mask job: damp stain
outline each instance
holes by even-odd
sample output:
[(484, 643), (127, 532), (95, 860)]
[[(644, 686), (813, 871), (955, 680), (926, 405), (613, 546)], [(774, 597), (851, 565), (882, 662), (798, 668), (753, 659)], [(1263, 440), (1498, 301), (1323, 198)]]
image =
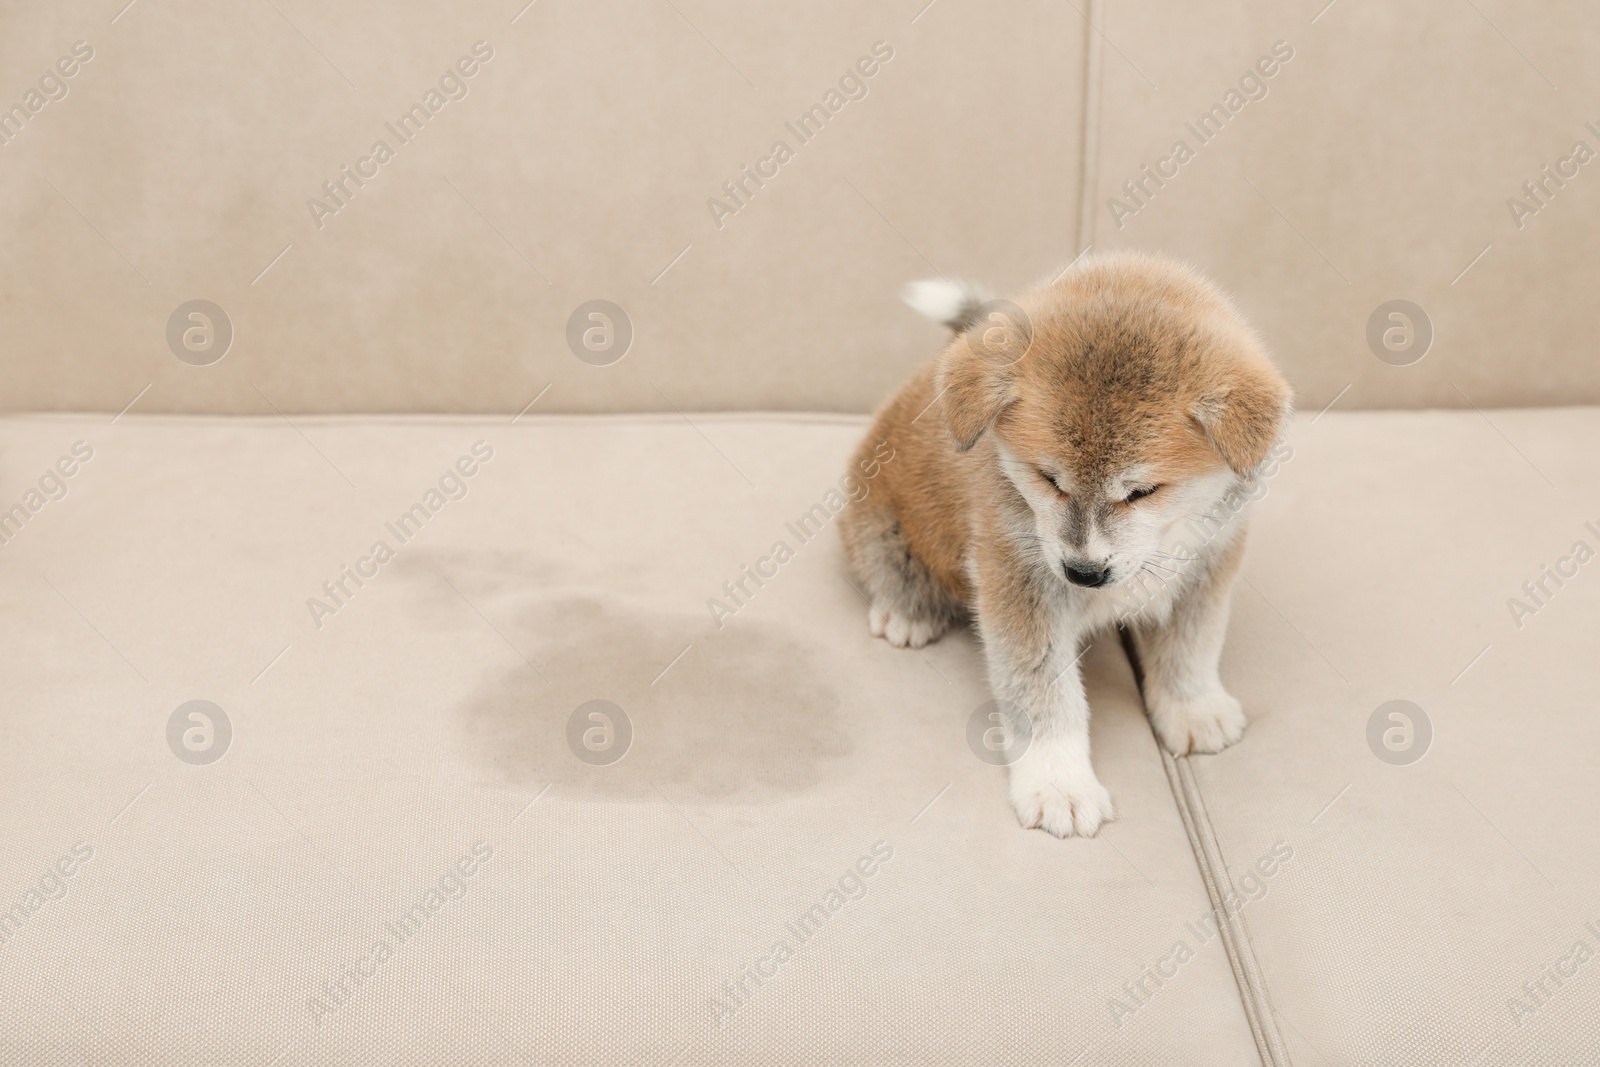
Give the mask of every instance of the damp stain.
[[(629, 602), (623, 594), (593, 586), (552, 588), (552, 571), (530, 559), (480, 559), (452, 553), (450, 558), (417, 559), (418, 592), (432, 600), (457, 595), (422, 572), (447, 575), (464, 595), (491, 612), (495, 626), (530, 661), (485, 677), (456, 710), (461, 732), (461, 758), (518, 789), (538, 789), (551, 782), (562, 794), (596, 800), (680, 798), (736, 799), (743, 803), (773, 801), (807, 792), (854, 749), (825, 654), (796, 626), (745, 618), (716, 631), (701, 611), (667, 612)], [(568, 721), (579, 706), (595, 700), (610, 701), (627, 714), (632, 736), (625, 756), (599, 767), (580, 760), (569, 746)]]

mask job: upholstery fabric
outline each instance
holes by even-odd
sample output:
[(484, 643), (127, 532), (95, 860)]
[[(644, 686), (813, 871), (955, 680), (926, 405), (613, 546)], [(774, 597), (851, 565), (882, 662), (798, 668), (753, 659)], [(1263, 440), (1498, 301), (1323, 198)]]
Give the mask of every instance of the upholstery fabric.
[[(945, 274), (1006, 291), (1048, 276), (1085, 249), (1144, 248), (1188, 258), (1236, 295), (1310, 411), (1341, 394), (1344, 408), (1600, 403), (1584, 294), (1600, 281), (1593, 244), (1600, 194), (1576, 143), (1600, 154), (1596, 89), (1600, 12), (1588, 3), (1414, 5), (1133, 2), (861, 5), (835, 0), (791, 10), (712, 0), (481, 5), (149, 2), (116, 7), (67, 0), (0, 8), (0, 110), (22, 105), (27, 118), (0, 125), (1, 329), (19, 353), (0, 395), (5, 410), (85, 410), (198, 413), (515, 412), (548, 386), (541, 412), (787, 409), (868, 412), (937, 348), (943, 331), (897, 304), (903, 282)], [(173, 312), (196, 298), (220, 305), (234, 329), (232, 351), (201, 369), (173, 360), (165, 334)], [(621, 361), (599, 368), (574, 358), (566, 331), (581, 306), (601, 298), (625, 310), (633, 336)], [(1421, 306), (1433, 338), (1420, 362), (1396, 367), (1375, 357), (1366, 336), (1374, 312), (1396, 298)], [(422, 130), (396, 126), (417, 105)], [(1182, 140), (1193, 158), (1166, 163)]]
[[(1223, 281), (1284, 365), (1303, 408), (1315, 411), (1343, 392), (1341, 408), (1459, 408), (1600, 402), (1600, 373), (1586, 343), (1591, 311), (1581, 294), (1600, 284), (1600, 263), (1589, 237), (1600, 222), (1600, 194), (1587, 161), (1600, 158), (1600, 114), (1591, 109), (1600, 81), (1593, 57), (1600, 40), (1600, 9), (1580, 3), (1527, 4), (1490, 0), (1461, 4), (1383, 5), (1319, 2), (1289, 6), (1253, 0), (1225, 5), (1105, 0), (1103, 21), (1097, 176), (1084, 196), (1094, 204), (1082, 242), (1100, 248), (1158, 249), (1192, 261)], [(1420, 361), (1399, 367), (1375, 356), (1368, 325), (1380, 307), (1396, 299), (1420, 306), (1433, 338)]]
[[(0, 487), (17, 500), (81, 440), (93, 453), (0, 549), (7, 712), (0, 720), (1, 904), (24, 901), (63, 857), (72, 869), (0, 944), (0, 1063), (523, 1063), (1093, 1063), (1234, 1065), (1255, 1062), (1255, 1043), (1125, 658), (1113, 639), (1085, 659), (1097, 765), (1120, 812), (1096, 840), (1061, 841), (1016, 827), (1001, 771), (968, 749), (968, 719), (989, 698), (979, 651), (965, 633), (913, 653), (871, 638), (832, 527), (790, 529), (836, 489), (862, 420), (819, 417), (662, 417), (211, 419), (127, 416), (0, 419)], [(633, 726), (632, 748), (609, 767), (579, 762), (565, 734), (573, 711), (595, 698), (620, 705)], [(169, 718), (197, 698), (223, 709), (233, 733), (221, 760), (192, 766), (168, 743)], [(706, 603), (783, 540), (794, 554), (719, 627)], [(395, 552), (330, 614), (306, 606), (347, 566), (364, 570), (379, 539)], [(465, 457), (475, 472), (417, 530), (395, 524)], [(725, 1014), (712, 1003), (753, 967), (774, 971)], [(443, 899), (408, 926), (405, 916), (464, 861)], [(820, 902), (827, 916), (804, 939), (790, 928)]]
[[(932, 350), (942, 332), (897, 302), (904, 282), (945, 272), (1016, 287), (1072, 258), (1077, 248), (1085, 23), (1072, 7), (1035, 0), (1008, 4), (1004, 20), (982, 5), (827, 2), (768, 9), (728, 0), (467, 3), (319, 2), (219, 5), (201, 0), (141, 0), (122, 12), (85, 0), (0, 7), (0, 108), (18, 100), (81, 40), (95, 53), (0, 149), (0, 223), (10, 238), (0, 250), (0, 333), (34, 357), (10, 368), (0, 407), (118, 412), (149, 384), (137, 412), (515, 412), (549, 384), (542, 411), (776, 409), (866, 412)], [(196, 298), (219, 304), (235, 327), (234, 350), (215, 366), (198, 370), (173, 360), (164, 332), (173, 310)], [(623, 361), (600, 369), (573, 358), (566, 327), (579, 306), (599, 298), (624, 308), (635, 334)], [(400, 122), (414, 105), (430, 106), (420, 132)]]
[[(1212, 758), (1190, 760), (1236, 891), (1249, 902), (1240, 912), (1294, 1064), (1600, 1064), (1599, 855), (1593, 833), (1600, 811), (1591, 754), (1600, 737), (1594, 710), (1600, 599), (1600, 486), (1591, 461), (1600, 442), (1600, 412), (1592, 408), (1474, 413), (1335, 414), (1298, 424), (1292, 459), (1283, 465), (1254, 517), (1244, 579), (1237, 589), (1222, 674), (1253, 720), (1243, 743)], [(1370, 720), (1394, 699), (1417, 705), (1432, 728), (1428, 742), (1413, 723), (1414, 763), (1387, 763), (1369, 739)], [(1250, 868), (1279, 839), (1294, 849), (1293, 863), (1265, 880)]]

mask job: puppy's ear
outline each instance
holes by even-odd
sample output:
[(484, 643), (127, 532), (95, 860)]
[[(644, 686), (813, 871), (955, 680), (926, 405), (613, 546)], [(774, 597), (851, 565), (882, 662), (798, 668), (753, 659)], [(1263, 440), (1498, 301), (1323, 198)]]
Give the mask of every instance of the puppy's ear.
[(959, 340), (952, 343), (941, 358), (935, 382), (946, 423), (959, 451), (965, 452), (973, 447), (1015, 397), (1014, 375), (1010, 368), (981, 357)]
[(1213, 447), (1231, 469), (1241, 476), (1249, 476), (1263, 462), (1282, 430), (1290, 411), (1291, 391), (1279, 372), (1264, 357), (1239, 365), (1200, 395), (1191, 406), (1191, 414), (1201, 426)]

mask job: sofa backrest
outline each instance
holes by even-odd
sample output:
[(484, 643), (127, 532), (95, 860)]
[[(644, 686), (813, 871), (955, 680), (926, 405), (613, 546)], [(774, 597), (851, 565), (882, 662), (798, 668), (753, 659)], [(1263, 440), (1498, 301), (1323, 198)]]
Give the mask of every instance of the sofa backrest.
[[(0, 44), (0, 214), (10, 238), (0, 250), (0, 332), (11, 353), (0, 391), (4, 408), (222, 412), (463, 411), (584, 411), (761, 408), (867, 411), (939, 346), (944, 333), (897, 302), (902, 282), (943, 272), (1005, 291), (1049, 274), (1086, 248), (1140, 247), (1176, 253), (1215, 275), (1257, 324), (1308, 407), (1600, 402), (1600, 368), (1586, 353), (1586, 297), (1600, 277), (1592, 242), (1600, 194), (1576, 143), (1600, 150), (1584, 109), (1600, 15), (1573, 4), (1527, 12), (1485, 4), (1404, 12), (1350, 3), (1291, 13), (1258, 0), (1230, 5), (910, 2), (887, 10), (835, 0), (786, 10), (707, 2), (472, 5), (144, 2), (119, 9), (66, 0), (12, 11)], [(1382, 346), (1422, 336), (1431, 323), (1431, 347), (1420, 363)], [(1380, 359), (1367, 344), (1369, 319), (1397, 298), (1421, 307), (1377, 315)]]
[(1204, 266), (1232, 290), (1287, 369), (1302, 408), (1319, 409), (1345, 390), (1340, 407), (1480, 407), (1600, 402), (1600, 364), (1589, 351), (1594, 292), (1600, 289), (1600, 65), (1600, 8), (1574, 3), (1365, 4), (1319, 0), (1289, 8), (1256, 0), (1225, 5), (1109, 3), (1094, 44), (1104, 48), (1096, 124), (1099, 144), (1090, 240), (1099, 248), (1162, 248)]

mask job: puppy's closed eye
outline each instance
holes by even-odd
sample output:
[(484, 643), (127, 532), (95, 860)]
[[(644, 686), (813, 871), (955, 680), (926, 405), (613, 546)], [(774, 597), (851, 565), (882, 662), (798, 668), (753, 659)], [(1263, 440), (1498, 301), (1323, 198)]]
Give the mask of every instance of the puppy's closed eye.
[(1058, 478), (1042, 468), (1036, 468), (1036, 473), (1056, 491), (1060, 496), (1065, 496), (1069, 495), (1066, 489), (1063, 488)]
[(1134, 490), (1125, 497), (1123, 502), (1127, 504), (1131, 504), (1150, 496), (1159, 490), (1163, 486), (1159, 485), (1143, 487)]

